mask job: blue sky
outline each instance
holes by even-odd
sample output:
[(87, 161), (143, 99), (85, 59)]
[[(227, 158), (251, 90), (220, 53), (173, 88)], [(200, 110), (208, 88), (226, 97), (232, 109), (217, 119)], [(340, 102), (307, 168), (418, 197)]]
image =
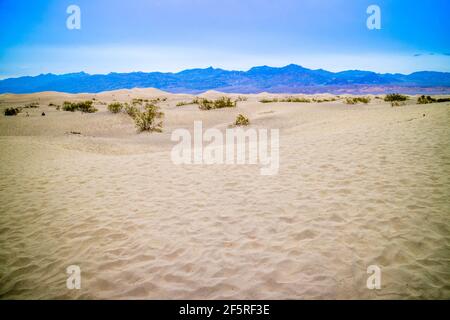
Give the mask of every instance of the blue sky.
[[(333, 71), (360, 69), (380, 72), (407, 73), (422, 70), (450, 71), (450, 1), (444, 0), (230, 0), (73, 0), (0, 0), (0, 78), (47, 73), (64, 73), (84, 71), (90, 73), (128, 72), (133, 71), (177, 71), (188, 68), (215, 66), (227, 69), (244, 70), (257, 65), (281, 66), (294, 63), (311, 68), (322, 68)], [(70, 30), (66, 28), (67, 8), (72, 3), (81, 8), (81, 30)], [(381, 8), (381, 30), (370, 30), (366, 27), (367, 7), (374, 4)]]

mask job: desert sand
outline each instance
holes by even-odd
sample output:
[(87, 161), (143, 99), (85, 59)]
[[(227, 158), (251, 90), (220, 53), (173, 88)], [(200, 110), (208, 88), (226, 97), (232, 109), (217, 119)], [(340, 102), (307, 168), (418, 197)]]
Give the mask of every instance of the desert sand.
[[(450, 299), (450, 103), (416, 104), (413, 96), (406, 105), (397, 107), (374, 97), (369, 104), (347, 105), (340, 100), (321, 103), (260, 103), (259, 98), (277, 96), (268, 94), (250, 95), (235, 108), (201, 111), (196, 105), (176, 106), (178, 102), (192, 100), (193, 96), (171, 94), (153, 89), (132, 89), (93, 94), (69, 94), (50, 92), (26, 95), (0, 94), (0, 298), (7, 299), (322, 299)], [(170, 158), (172, 131), (178, 128), (192, 129), (194, 120), (202, 120), (204, 126), (226, 130), (240, 112), (249, 117), (251, 128), (278, 128), (280, 132), (280, 166), (278, 176), (261, 176), (256, 165), (174, 165)], [(137, 133), (132, 119), (124, 114), (110, 114), (103, 103), (155, 97), (167, 97), (159, 105), (165, 113), (163, 133)], [(47, 104), (96, 98), (97, 114), (59, 111)], [(68, 290), (66, 268), (70, 265), (81, 266), (81, 290)], [(369, 265), (378, 265), (382, 272), (381, 290), (369, 290), (366, 286)], [(2, 116), (6, 107), (22, 105), (37, 101), (41, 107), (27, 110), (14, 117)], [(213, 98), (225, 95), (217, 92), (208, 92), (201, 95)]]

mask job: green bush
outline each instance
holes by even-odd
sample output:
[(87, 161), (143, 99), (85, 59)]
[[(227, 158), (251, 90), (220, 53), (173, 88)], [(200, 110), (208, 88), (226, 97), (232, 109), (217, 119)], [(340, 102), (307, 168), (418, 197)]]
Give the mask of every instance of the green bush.
[(118, 102), (115, 102), (110, 104), (109, 103), (108, 107), (107, 107), (110, 112), (115, 114), (121, 112), (123, 108), (123, 106), (122, 104)]
[(93, 108), (93, 102), (91, 101), (84, 101), (86, 102), (82, 102), (78, 103), (78, 110), (79, 110), (84, 113), (94, 113), (98, 111), (94, 106)]
[(18, 115), (21, 111), (21, 108), (18, 108), (13, 107), (9, 108), (6, 108), (4, 111), (4, 115), (7, 116), (14, 116)]
[(387, 94), (384, 99), (384, 101), (388, 102), (397, 101), (405, 101), (409, 98), (407, 96), (395, 93), (393, 94)]
[(139, 111), (139, 110), (136, 106), (132, 105), (130, 105), (127, 103), (124, 108), (126, 115), (127, 113), (130, 117), (134, 118)]
[(146, 104), (144, 112), (138, 111), (133, 118), (134, 118), (135, 124), (139, 131), (140, 132), (146, 131), (153, 132), (162, 132), (162, 121), (157, 121), (164, 116), (164, 113), (159, 111), (159, 107), (155, 105), (151, 104)]
[(245, 116), (241, 114), (239, 114), (236, 119), (235, 124), (237, 126), (246, 126), (250, 124), (250, 123), (249, 119)]
[(62, 107), (63, 111), (75, 112), (77, 109), (77, 105), (75, 103), (67, 102), (69, 101), (64, 101)]

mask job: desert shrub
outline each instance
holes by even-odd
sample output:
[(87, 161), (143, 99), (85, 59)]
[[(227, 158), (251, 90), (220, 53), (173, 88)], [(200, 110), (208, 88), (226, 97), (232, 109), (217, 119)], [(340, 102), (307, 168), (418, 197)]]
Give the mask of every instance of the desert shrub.
[(91, 101), (84, 101), (86, 102), (82, 102), (78, 103), (78, 110), (79, 110), (84, 113), (94, 113), (98, 111), (94, 106), (93, 108), (93, 102)]
[(349, 98), (349, 97), (345, 99), (345, 103), (351, 105), (361, 103), (367, 104), (369, 103), (371, 99), (368, 97), (357, 97)]
[(126, 102), (124, 109), (125, 113), (131, 117), (134, 118), (139, 111), (139, 110), (134, 104), (130, 105), (127, 103)]
[(153, 131), (158, 132), (162, 132), (162, 121), (158, 121), (164, 116), (164, 113), (159, 111), (159, 107), (155, 105), (151, 104), (146, 104), (144, 112), (138, 111), (133, 118), (134, 118), (136, 126), (140, 132), (146, 131), (153, 132)]
[(236, 100), (236, 102), (243, 102), (248, 100), (248, 98), (243, 96), (238, 96)]
[(110, 104), (109, 103), (108, 107), (107, 107), (110, 112), (115, 114), (121, 112), (123, 108), (123, 104), (122, 104), (118, 102), (115, 102)]
[(231, 100), (229, 97), (222, 97), (216, 100), (210, 100), (202, 98), (198, 98), (194, 100), (199, 105), (199, 109), (204, 110), (218, 109), (236, 107), (236, 102)]
[(440, 98), (436, 99), (430, 96), (427, 96), (423, 95), (419, 97), (417, 103), (420, 104), (438, 103), (443, 102), (449, 102), (450, 100), (450, 98)]
[(75, 112), (76, 111), (80, 111), (84, 113), (93, 113), (97, 111), (99, 111), (94, 107), (93, 106), (93, 102), (91, 101), (78, 102), (74, 102), (64, 101), (62, 109), (65, 111)]
[(426, 104), (436, 102), (436, 100), (429, 96), (427, 96), (423, 95), (419, 97), (417, 103), (420, 104)]
[(4, 111), (4, 115), (7, 116), (14, 116), (18, 115), (21, 111), (21, 108), (9, 107), (11, 108), (6, 108)]
[(241, 114), (239, 114), (236, 119), (235, 121), (235, 125), (238, 126), (246, 126), (250, 124), (250, 123), (249, 119), (245, 116)]
[(258, 101), (261, 103), (273, 103), (278, 102), (278, 99), (274, 98), (276, 99), (270, 99), (264, 98)]
[(63, 104), (62, 108), (64, 111), (75, 112), (77, 109), (77, 107), (75, 103), (72, 103), (68, 101), (64, 101)]
[(320, 99), (313, 98), (312, 101), (317, 103), (330, 102), (336, 101), (336, 98), (332, 98), (326, 99), (328, 98)]
[(311, 100), (306, 98), (300, 97), (289, 97), (287, 98), (281, 99), (280, 102), (298, 103), (310, 103), (311, 101)]
[(221, 97), (213, 102), (214, 106), (215, 109), (226, 108), (236, 107), (236, 102), (227, 97)]
[(387, 94), (384, 99), (384, 101), (388, 102), (397, 101), (405, 101), (409, 98), (407, 96), (395, 93), (391, 94)]

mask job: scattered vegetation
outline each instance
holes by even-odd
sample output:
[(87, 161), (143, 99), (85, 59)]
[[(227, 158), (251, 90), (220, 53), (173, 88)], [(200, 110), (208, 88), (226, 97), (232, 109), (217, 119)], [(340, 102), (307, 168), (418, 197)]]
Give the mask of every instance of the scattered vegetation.
[(243, 102), (248, 100), (248, 98), (244, 96), (238, 96), (236, 100), (236, 102)]
[(246, 126), (250, 124), (250, 123), (249, 119), (245, 116), (241, 114), (239, 114), (236, 119), (235, 121), (235, 125), (238, 126)]
[(23, 109), (15, 107), (9, 107), (11, 108), (6, 108), (4, 111), (4, 115), (7, 116), (14, 116), (18, 115), (21, 111)]
[(325, 98), (323, 99), (319, 99), (313, 98), (312, 101), (318, 103), (329, 102), (333, 102), (337, 100), (337, 99), (333, 97), (334, 98), (328, 98), (330, 99)]
[(229, 97), (222, 97), (216, 100), (210, 100), (202, 98), (196, 98), (193, 102), (199, 105), (199, 109), (204, 110), (208, 110), (225, 108), (229, 108), (236, 107), (236, 101), (232, 101)]
[(99, 110), (94, 107), (93, 106), (93, 101), (89, 100), (90, 101), (78, 102), (72, 102), (66, 101), (63, 103), (63, 107), (62, 107), (64, 111), (69, 111), (71, 112), (80, 111), (84, 113), (94, 113), (98, 111)]
[(108, 107), (107, 107), (110, 112), (115, 114), (121, 112), (123, 108), (124, 107), (122, 103), (118, 102), (115, 102), (110, 104), (109, 103)]
[(371, 100), (370, 97), (348, 97), (345, 99), (345, 103), (351, 105), (357, 104), (360, 103), (368, 104), (370, 101)]
[(384, 101), (388, 102), (399, 101), (405, 101), (409, 98), (407, 96), (395, 93), (391, 94), (387, 94), (384, 99)]
[(141, 105), (145, 102), (147, 103), (150, 101), (147, 99), (137, 98), (133, 98), (131, 104), (134, 105)]
[(280, 99), (276, 98), (270, 99), (266, 99), (266, 98), (259, 100), (259, 102), (264, 103), (274, 103), (279, 102), (298, 103), (310, 103), (311, 101), (310, 99), (302, 97), (286, 97), (288, 98)]
[(164, 116), (163, 112), (159, 111), (159, 107), (153, 104), (146, 104), (144, 112), (139, 111), (135, 114), (133, 118), (135, 122), (136, 126), (140, 132), (146, 131), (153, 132), (162, 132), (162, 121), (158, 121)]
[(27, 104), (23, 107), (26, 109), (27, 109), (39, 108), (39, 103), (35, 102), (34, 102)]
[(167, 97), (157, 97), (159, 98), (150, 99), (136, 98), (132, 99), (132, 102), (130, 102), (134, 105), (143, 105), (144, 103), (155, 104), (162, 102), (163, 102), (167, 101)]

